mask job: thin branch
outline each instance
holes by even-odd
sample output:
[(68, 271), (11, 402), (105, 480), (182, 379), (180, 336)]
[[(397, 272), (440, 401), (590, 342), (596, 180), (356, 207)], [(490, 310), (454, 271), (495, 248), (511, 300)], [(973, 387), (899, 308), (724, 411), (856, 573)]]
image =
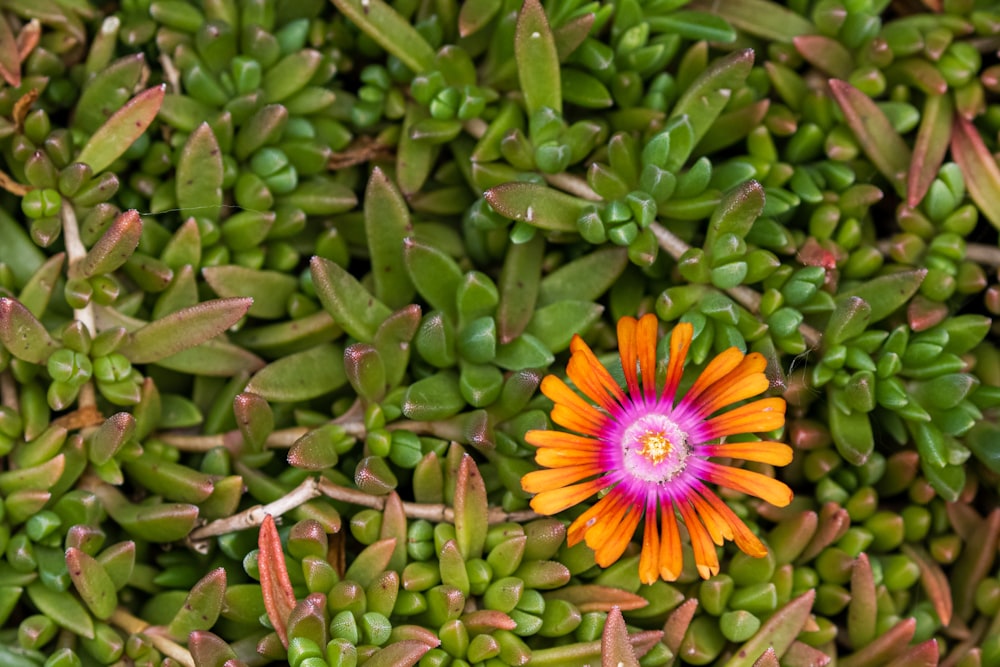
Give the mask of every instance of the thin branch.
[[(60, 210), (64, 243), (67, 255), (67, 273), (72, 276), (77, 265), (86, 257), (87, 251), (80, 236), (78, 222), (72, 204), (64, 199)], [(84, 325), (92, 337), (98, 335), (93, 305), (92, 301), (88, 300), (87, 304), (82, 309), (74, 309), (74, 317)], [(88, 409), (96, 405), (96, 395), (92, 381), (88, 380), (80, 389), (77, 401), (78, 408)]]
[(122, 607), (118, 607), (112, 614), (110, 618), (111, 623), (125, 631), (130, 635), (143, 634), (148, 637), (153, 646), (161, 653), (176, 661), (185, 667), (197, 667), (189, 651), (172, 640), (156, 631), (157, 627), (151, 625), (147, 622), (134, 616)]
[[(325, 478), (321, 478), (318, 483), (320, 492), (333, 499), (378, 510), (383, 510), (386, 502), (385, 497), (371, 495), (359, 490), (339, 485)], [(403, 511), (408, 518), (425, 520), (438, 523), (454, 523), (455, 517), (453, 508), (443, 504), (426, 504), (402, 502)], [(530, 510), (507, 512), (498, 507), (491, 507), (488, 511), (487, 520), (489, 524), (529, 521), (544, 516)]]
[(192, 531), (189, 536), (190, 541), (198, 541), (211, 537), (261, 526), (266, 516), (279, 517), (295, 509), (306, 502), (321, 495), (320, 488), (315, 478), (310, 477), (305, 480), (297, 487), (274, 502), (263, 505), (257, 505), (234, 515), (214, 521)]

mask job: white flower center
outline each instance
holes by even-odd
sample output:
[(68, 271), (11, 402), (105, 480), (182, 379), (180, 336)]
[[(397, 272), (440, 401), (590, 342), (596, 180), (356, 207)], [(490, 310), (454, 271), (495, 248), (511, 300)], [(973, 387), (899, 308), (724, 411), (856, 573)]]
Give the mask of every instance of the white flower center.
[(674, 421), (663, 415), (654, 413), (642, 416), (630, 425), (623, 434), (622, 443), (625, 465), (631, 474), (643, 481), (661, 483), (669, 481), (685, 469), (690, 449), (687, 435)]

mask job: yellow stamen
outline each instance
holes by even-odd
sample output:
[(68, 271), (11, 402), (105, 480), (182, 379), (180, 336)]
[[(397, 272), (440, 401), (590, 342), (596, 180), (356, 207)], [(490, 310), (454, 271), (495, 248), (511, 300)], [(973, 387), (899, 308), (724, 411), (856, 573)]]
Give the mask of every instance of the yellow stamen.
[(670, 453), (672, 448), (672, 444), (663, 432), (650, 430), (644, 433), (639, 439), (641, 446), (639, 453), (645, 457), (654, 464), (660, 464)]

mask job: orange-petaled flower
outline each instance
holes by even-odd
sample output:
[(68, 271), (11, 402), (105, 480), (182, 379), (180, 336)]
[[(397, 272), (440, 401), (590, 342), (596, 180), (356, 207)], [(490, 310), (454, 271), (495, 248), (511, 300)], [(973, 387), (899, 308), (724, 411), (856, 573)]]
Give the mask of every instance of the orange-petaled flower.
[(650, 313), (637, 320), (627, 316), (618, 322), (619, 351), (627, 387), (623, 389), (579, 336), (574, 336), (566, 375), (596, 406), (586, 401), (555, 375), (544, 377), (541, 391), (555, 403), (550, 417), (555, 423), (573, 432), (530, 430), (525, 439), (537, 448), (536, 461), (546, 468), (523, 476), (523, 490), (536, 494), (530, 504), (538, 513), (553, 515), (606, 490), (605, 494), (570, 525), (567, 537), (570, 546), (583, 539), (595, 552), (596, 562), (605, 568), (620, 558), (643, 518), (644, 524), (639, 573), (643, 583), (676, 579), (682, 571), (683, 558), (677, 514), (686, 526), (699, 574), (705, 579), (720, 572), (715, 546), (729, 539), (750, 556), (766, 556), (765, 546), (707, 484), (720, 485), (784, 507), (792, 500), (792, 492), (786, 484), (759, 473), (714, 462), (712, 458), (740, 459), (782, 466), (792, 461), (792, 448), (780, 442), (721, 443), (729, 435), (771, 431), (784, 425), (785, 401), (777, 397), (764, 398), (724, 411), (727, 407), (760, 394), (768, 388), (764, 356), (729, 348), (711, 361), (683, 397), (676, 396), (693, 333), (692, 325), (681, 322), (672, 331), (663, 386), (656, 382), (656, 352), (658, 319)]

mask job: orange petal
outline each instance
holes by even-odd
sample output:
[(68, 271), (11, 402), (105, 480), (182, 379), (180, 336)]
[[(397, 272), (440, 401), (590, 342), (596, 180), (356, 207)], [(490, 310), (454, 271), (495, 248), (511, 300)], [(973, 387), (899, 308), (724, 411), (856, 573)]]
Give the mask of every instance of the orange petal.
[(586, 416), (563, 404), (557, 404), (553, 408), (550, 414), (552, 421), (565, 428), (580, 433), (595, 436), (599, 436), (606, 421), (592, 421)]
[(731, 347), (714, 357), (705, 368), (685, 395), (682, 403), (689, 404), (712, 385), (722, 379), (736, 368), (744, 360), (744, 354), (737, 347)]
[(793, 449), (784, 443), (768, 441), (759, 441), (757, 442), (746, 442), (698, 446), (698, 453), (705, 456), (724, 457), (764, 463), (779, 466), (789, 465), (793, 458)]
[(643, 395), (651, 400), (655, 400), (656, 394), (656, 355), (658, 320), (656, 315), (648, 313), (639, 320), (636, 332), (636, 340), (639, 364), (641, 374)]
[(713, 542), (717, 545), (722, 546), (726, 539), (733, 539), (733, 534), (728, 525), (716, 511), (697, 494), (688, 494), (687, 499), (692, 505), (709, 534)]
[(719, 572), (718, 556), (711, 538), (705, 527), (700, 522), (696, 512), (684, 501), (679, 501), (677, 505), (688, 531), (698, 572), (703, 579), (707, 579)]
[(683, 569), (683, 555), (679, 532), (674, 509), (673, 501), (661, 501), (661, 513), (662, 537), (660, 545), (659, 565), (661, 577), (667, 581), (674, 581), (679, 577)]
[(532, 509), (541, 514), (550, 515), (556, 514), (583, 501), (610, 485), (611, 481), (604, 477), (582, 483), (539, 493), (530, 502)]
[(634, 318), (626, 316), (618, 320), (617, 327), (617, 332), (620, 357), (625, 378), (630, 395), (634, 398), (639, 398), (639, 386), (637, 372), (638, 351), (636, 337), (637, 322)]
[(573, 451), (600, 451), (603, 447), (602, 442), (591, 438), (559, 431), (543, 430), (530, 430), (525, 435), (525, 441), (537, 447), (543, 447), (561, 449)]
[(549, 468), (557, 468), (576, 465), (587, 464), (597, 466), (601, 464), (601, 458), (598, 453), (592, 452), (550, 448), (540, 448), (536, 452), (535, 461), (541, 466)]
[(683, 375), (683, 367), (693, 338), (693, 326), (687, 322), (679, 324), (673, 329), (670, 340), (669, 358), (662, 398), (667, 402), (672, 402)]
[(585, 360), (578, 356), (572, 356), (567, 365), (567, 376), (580, 391), (606, 411), (611, 412), (621, 409), (616, 401), (610, 397), (592, 371)]
[(640, 580), (645, 584), (653, 584), (659, 577), (659, 569), (660, 545), (656, 519), (656, 504), (654, 500), (647, 503), (645, 516), (643, 541), (640, 558), (639, 569)]
[(639, 505), (631, 504), (629, 512), (622, 521), (618, 522), (610, 536), (597, 546), (590, 545), (595, 551), (595, 562), (602, 567), (608, 567), (617, 561), (624, 552), (632, 538), (639, 523), (642, 513)]
[(701, 428), (701, 434), (705, 440), (709, 440), (735, 434), (770, 431), (784, 426), (786, 405), (784, 399), (777, 397), (771, 397), (758, 400), (738, 407), (706, 421)]
[(620, 404), (625, 404), (626, 395), (611, 374), (597, 358), (591, 349), (578, 335), (574, 335), (569, 348), (572, 352), (571, 365), (576, 359), (580, 365), (590, 369), (591, 374), (607, 392)]
[(541, 389), (544, 394), (556, 403), (556, 407), (562, 406), (580, 415), (582, 419), (595, 424), (603, 424), (607, 418), (593, 406), (578, 395), (558, 377), (550, 375), (544, 378), (541, 384)]
[(753, 471), (725, 466), (710, 462), (706, 462), (700, 476), (703, 481), (715, 484), (757, 497), (777, 507), (783, 507), (789, 504), (793, 498), (793, 494), (790, 488), (782, 482)]
[(563, 487), (580, 481), (593, 475), (600, 474), (604, 472), (600, 466), (593, 464), (576, 465), (533, 471), (524, 475), (521, 480), (522, 488), (528, 493), (537, 493)]
[(727, 406), (762, 393), (771, 385), (762, 371), (766, 366), (766, 361), (762, 355), (754, 353), (747, 356), (735, 370), (710, 387), (697, 399), (689, 400), (690, 395), (685, 397), (683, 404), (691, 406), (694, 415), (704, 418)]
[[(609, 539), (624, 517), (629, 508), (629, 504), (624, 493), (618, 492), (611, 501), (601, 509), (597, 521), (591, 522), (590, 526), (577, 527), (573, 535), (583, 532), (588, 546), (595, 549)], [(610, 491), (607, 495), (613, 495)]]
[(721, 517), (729, 526), (733, 534), (732, 538), (740, 549), (749, 556), (758, 558), (766, 556), (767, 549), (757, 536), (753, 534), (743, 521), (733, 512), (731, 508), (710, 490), (702, 484), (697, 484), (696, 487), (701, 496)]
[(584, 537), (585, 533), (599, 522), (617, 522), (616, 515), (624, 512), (627, 502), (624, 494), (616, 488), (610, 491), (571, 523), (567, 531), (567, 542), (571, 546), (577, 543)]

